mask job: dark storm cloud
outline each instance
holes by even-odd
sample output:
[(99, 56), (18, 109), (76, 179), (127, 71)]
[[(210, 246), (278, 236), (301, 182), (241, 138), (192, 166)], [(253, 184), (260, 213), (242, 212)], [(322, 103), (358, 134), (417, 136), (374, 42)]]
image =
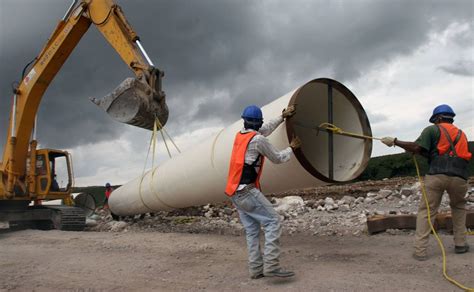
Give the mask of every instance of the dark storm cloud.
[(458, 60), (453, 64), (446, 66), (442, 66), (438, 67), (439, 69), (444, 71), (455, 75), (466, 76), (474, 76), (474, 61), (470, 60)]
[[(222, 1), (210, 0), (144, 1), (118, 1), (130, 22), (140, 36), (154, 63), (166, 73), (164, 84), (170, 109), (169, 126), (175, 134), (182, 133), (203, 122), (219, 120), (224, 124), (236, 119), (244, 106), (250, 103), (262, 105), (315, 77), (330, 77), (346, 82), (358, 77), (373, 66), (403, 54), (410, 54), (426, 42), (431, 32), (444, 29), (453, 22), (472, 21), (472, 1), (252, 1), (248, 0)], [(44, 96), (39, 113), (39, 134), (42, 142), (53, 147), (69, 147), (115, 138), (128, 127), (112, 121), (87, 100), (89, 96), (102, 97), (131, 74), (115, 53), (95, 29), (91, 28), (70, 57)], [(11, 97), (10, 82), (19, 79), (23, 66), (37, 54), (68, 6), (69, 1), (49, 0), (1, 0), (0, 5), (1, 16), (0, 29), (0, 141), (4, 141)]]

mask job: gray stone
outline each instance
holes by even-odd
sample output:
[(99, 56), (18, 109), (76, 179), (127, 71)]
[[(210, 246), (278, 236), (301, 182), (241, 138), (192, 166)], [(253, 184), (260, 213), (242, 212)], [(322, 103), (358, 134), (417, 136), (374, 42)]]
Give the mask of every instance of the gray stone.
[(223, 212), (227, 215), (232, 215), (233, 213), (233, 209), (226, 207), (223, 209)]
[(368, 197), (364, 199), (364, 202), (368, 204), (374, 203), (375, 202), (374, 198), (370, 197)]
[(355, 202), (356, 200), (357, 199), (352, 196), (348, 196), (346, 195), (341, 199), (347, 204), (351, 204)]
[(318, 205), (316, 200), (307, 200), (306, 202), (305, 200), (305, 205), (308, 207), (312, 208), (316, 208)]
[[(92, 219), (88, 218), (86, 218), (86, 226), (89, 227), (93, 227), (98, 225), (98, 224), (97, 220)], [(0, 223), (1, 225), (1, 221)], [(1, 230), (1, 226), (0, 228)]]
[(365, 198), (363, 197), (358, 197), (357, 199), (356, 197), (355, 203), (359, 204), (360, 203), (364, 202)]
[(128, 223), (123, 221), (111, 221), (107, 223), (108, 226), (110, 231), (115, 232), (123, 231), (128, 225)]
[(340, 206), (339, 209), (340, 211), (345, 212), (350, 211), (350, 206), (348, 204), (344, 204)]
[(329, 223), (330, 222), (326, 219), (324, 219), (320, 221), (320, 225), (323, 226), (327, 226)]
[(324, 201), (325, 205), (334, 205), (335, 203), (333, 199), (329, 197), (326, 197)]
[(413, 194), (414, 192), (412, 188), (404, 187), (401, 188), (399, 193), (401, 197), (405, 197)]
[(378, 194), (380, 196), (383, 198), (386, 198), (390, 196), (391, 194), (392, 196), (392, 191), (388, 189), (383, 189), (379, 191)]
[(366, 197), (375, 197), (379, 194), (374, 192), (370, 192), (368, 193), (367, 193)]

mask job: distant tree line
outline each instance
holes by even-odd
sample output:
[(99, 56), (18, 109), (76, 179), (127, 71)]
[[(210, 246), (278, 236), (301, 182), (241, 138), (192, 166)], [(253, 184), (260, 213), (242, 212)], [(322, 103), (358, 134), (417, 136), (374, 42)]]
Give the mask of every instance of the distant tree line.
[[(361, 174), (357, 180), (379, 180), (385, 178), (408, 176), (416, 176), (416, 170), (413, 159), (413, 155), (409, 153), (399, 153), (401, 154), (388, 155), (371, 158), (365, 171)], [(422, 175), (426, 174), (428, 167), (427, 159), (416, 154), (416, 158), (420, 167), (420, 171)], [(469, 164), (469, 172), (470, 176), (474, 176), (474, 163), (472, 159)], [(474, 154), (474, 142), (470, 141), (469, 146), (470, 152)]]

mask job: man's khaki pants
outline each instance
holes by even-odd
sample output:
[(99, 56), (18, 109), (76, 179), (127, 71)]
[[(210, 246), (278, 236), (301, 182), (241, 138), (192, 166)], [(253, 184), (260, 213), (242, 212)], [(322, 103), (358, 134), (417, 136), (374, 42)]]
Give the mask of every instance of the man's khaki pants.
[[(466, 243), (466, 201), (465, 197), (468, 185), (466, 180), (458, 177), (449, 176), (442, 174), (426, 175), (424, 183), (431, 213), (430, 214), (432, 223), (433, 223), (442, 199), (445, 190), (449, 194), (453, 225), (454, 240), (455, 246), (464, 246)], [(428, 221), (428, 214), (424, 198), (422, 197), (420, 200), (416, 226), (415, 242), (414, 245), (416, 254), (421, 256), (426, 255), (426, 251), (431, 230)]]

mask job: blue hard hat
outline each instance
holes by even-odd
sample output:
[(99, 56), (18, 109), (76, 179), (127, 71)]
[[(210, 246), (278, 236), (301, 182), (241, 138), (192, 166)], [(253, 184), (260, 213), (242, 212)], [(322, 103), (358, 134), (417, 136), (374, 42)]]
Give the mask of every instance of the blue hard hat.
[(433, 113), (429, 120), (432, 123), (434, 123), (438, 115), (444, 115), (452, 117), (456, 116), (453, 110), (449, 105), (445, 104), (441, 104), (434, 108)]
[(109, 184), (111, 183), (106, 183), (105, 187), (107, 187), (107, 188), (112, 186)]
[(244, 110), (241, 117), (244, 119), (250, 119), (259, 120), (263, 120), (263, 116), (262, 112), (260, 108), (254, 105), (249, 105), (251, 106), (247, 106)]

